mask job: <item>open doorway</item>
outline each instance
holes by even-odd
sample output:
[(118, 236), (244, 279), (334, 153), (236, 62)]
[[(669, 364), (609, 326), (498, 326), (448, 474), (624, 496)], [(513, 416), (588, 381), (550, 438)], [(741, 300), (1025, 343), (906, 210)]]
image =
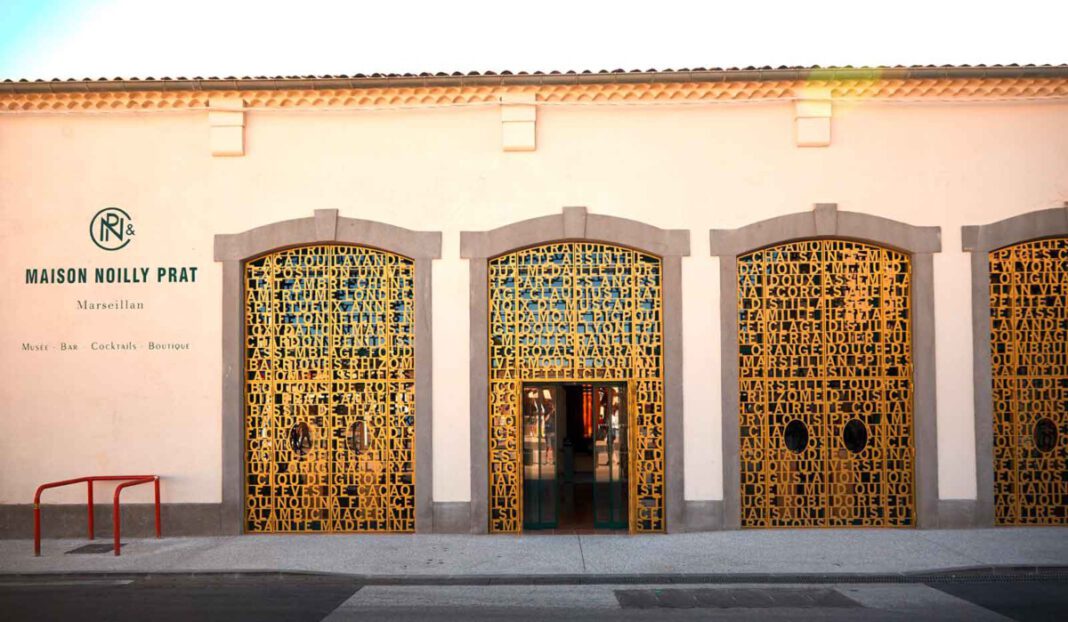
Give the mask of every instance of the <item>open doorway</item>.
[(540, 383), (523, 385), (523, 527), (528, 530), (554, 529), (572, 531), (603, 529), (626, 529), (628, 525), (628, 422), (625, 385), (618, 383)]

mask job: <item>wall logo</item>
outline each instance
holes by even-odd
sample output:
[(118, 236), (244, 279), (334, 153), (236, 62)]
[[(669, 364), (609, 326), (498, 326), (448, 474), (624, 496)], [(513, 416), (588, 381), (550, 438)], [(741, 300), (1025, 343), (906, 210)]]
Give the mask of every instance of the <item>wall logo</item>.
[(115, 207), (109, 207), (101, 210), (94, 215), (90, 224), (90, 236), (94, 244), (103, 250), (110, 251), (120, 250), (129, 244), (135, 234), (132, 219), (125, 211)]

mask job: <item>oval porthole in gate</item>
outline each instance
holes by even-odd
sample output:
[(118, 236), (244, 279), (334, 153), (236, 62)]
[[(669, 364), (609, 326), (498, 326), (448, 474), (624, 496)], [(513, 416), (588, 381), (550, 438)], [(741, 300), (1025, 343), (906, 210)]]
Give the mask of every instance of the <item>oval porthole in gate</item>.
[(1042, 418), (1035, 423), (1033, 431), (1033, 440), (1036, 446), (1041, 452), (1046, 453), (1053, 451), (1057, 445), (1058, 437), (1058, 431), (1056, 426), (1052, 420), (1048, 418)]
[(808, 429), (804, 422), (797, 420), (793, 420), (788, 423), (783, 432), (784, 439), (787, 449), (795, 453), (801, 453), (807, 446), (809, 438), (809, 434)]
[(289, 442), (291, 450), (300, 456), (304, 456), (310, 451), (312, 444), (310, 427), (304, 422), (300, 422), (293, 425), (289, 432)]
[(867, 446), (868, 434), (867, 426), (861, 421), (857, 419), (852, 419), (843, 427), (843, 441), (847, 449), (853, 453), (859, 453)]
[(365, 421), (357, 421), (350, 425), (347, 442), (349, 449), (358, 454), (367, 449), (369, 442), (369, 437), (367, 427)]

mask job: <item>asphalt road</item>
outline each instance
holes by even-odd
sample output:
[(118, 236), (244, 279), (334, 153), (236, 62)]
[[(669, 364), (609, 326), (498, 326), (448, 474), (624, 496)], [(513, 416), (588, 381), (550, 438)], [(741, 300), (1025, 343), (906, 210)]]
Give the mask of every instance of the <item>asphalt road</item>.
[(74, 620), (78, 622), (90, 622), (118, 620), (150, 620), (160, 622), (229, 620), (234, 621), (318, 621), (323, 619), (361, 587), (353, 580), (311, 575), (160, 575), (119, 579), (100, 575), (83, 576), (25, 577), (0, 577), (0, 618), (9, 622), (36, 620)]
[(466, 622), (506, 619), (512, 622), (549, 619), (590, 620), (712, 619), (719, 620), (904, 620), (1016, 620), (1023, 622), (1066, 619), (1068, 608), (1068, 579), (1027, 577), (1001, 581), (986, 579), (930, 583), (807, 585), (506, 585), (491, 586), (407, 585), (361, 585), (356, 579), (318, 575), (219, 575), (121, 576), (93, 575), (0, 576), (0, 618), (8, 622), (27, 620), (74, 620), (81, 622), (121, 620), (186, 621), (229, 621), (462, 620)]

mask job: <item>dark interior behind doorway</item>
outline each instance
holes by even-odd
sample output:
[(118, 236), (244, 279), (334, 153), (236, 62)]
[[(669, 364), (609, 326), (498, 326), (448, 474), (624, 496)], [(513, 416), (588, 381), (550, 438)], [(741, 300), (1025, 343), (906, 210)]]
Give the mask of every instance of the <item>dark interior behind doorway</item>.
[(627, 528), (627, 415), (624, 386), (615, 384), (562, 383), (524, 386), (523, 394), (524, 529), (555, 529), (571, 531)]

